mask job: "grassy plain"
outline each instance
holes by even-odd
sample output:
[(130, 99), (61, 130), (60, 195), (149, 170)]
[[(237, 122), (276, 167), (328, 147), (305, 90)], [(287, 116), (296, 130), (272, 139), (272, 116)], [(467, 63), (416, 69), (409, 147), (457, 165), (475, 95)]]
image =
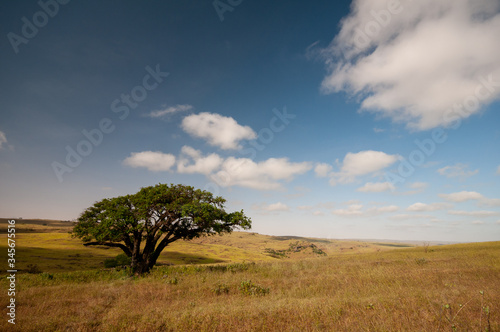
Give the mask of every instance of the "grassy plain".
[[(20, 266), (33, 255), (40, 256), (33, 260), (44, 273), (37, 274), (17, 273), (16, 326), (8, 326), (5, 305), (3, 305), (0, 330), (31, 331), (500, 331), (500, 242), (423, 247), (400, 248), (401, 244), (388, 244), (265, 236), (251, 233), (234, 233), (229, 236), (203, 238), (191, 243), (181, 242), (167, 249), (162, 260), (163, 264), (144, 277), (130, 277), (123, 271), (102, 268), (102, 260), (117, 255), (119, 251), (82, 247), (79, 241), (69, 238), (65, 227), (47, 224), (38, 230), (19, 233), (17, 258)], [(265, 253), (265, 248), (284, 250), (297, 241), (313, 243), (326, 252), (327, 256), (305, 251), (288, 254), (289, 258), (275, 258)], [(0, 301), (5, 304), (9, 300), (5, 291), (1, 291)], [(0, 281), (1, 289), (8, 289), (5, 277)], [(26, 248), (31, 250), (30, 255), (23, 253)], [(2, 245), (7, 241), (2, 233)], [(0, 246), (1, 252), (6, 252), (5, 246)], [(211, 259), (219, 264), (197, 264), (211, 263)]]

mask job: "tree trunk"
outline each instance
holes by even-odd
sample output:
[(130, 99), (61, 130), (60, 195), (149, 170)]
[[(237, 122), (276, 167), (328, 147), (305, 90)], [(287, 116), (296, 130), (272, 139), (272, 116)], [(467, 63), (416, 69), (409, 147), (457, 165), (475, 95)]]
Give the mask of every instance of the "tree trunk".
[(174, 240), (165, 237), (155, 249), (156, 242), (153, 238), (149, 238), (146, 243), (145, 247), (142, 254), (139, 252), (141, 251), (136, 249), (140, 247), (140, 241), (136, 239), (136, 243), (132, 252), (131, 261), (131, 266), (133, 273), (139, 274), (143, 274), (149, 272), (154, 266), (160, 254), (167, 245)]
[(142, 258), (138, 258), (140, 259), (132, 260), (131, 267), (133, 273), (139, 274), (143, 274), (149, 272), (154, 264), (150, 264), (149, 260), (143, 260)]

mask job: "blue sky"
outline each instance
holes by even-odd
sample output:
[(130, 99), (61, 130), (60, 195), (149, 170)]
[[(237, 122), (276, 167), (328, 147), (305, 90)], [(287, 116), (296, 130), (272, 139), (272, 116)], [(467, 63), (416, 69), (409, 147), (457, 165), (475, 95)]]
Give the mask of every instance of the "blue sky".
[(243, 210), (253, 219), (253, 231), (266, 234), (343, 238), (367, 238), (433, 241), (488, 241), (500, 239), (500, 112), (500, 47), (496, 39), (500, 33), (500, 5), (496, 0), (390, 1), (354, 1), (306, 3), (302, 1), (185, 1), (141, 2), (45, 0), (1, 3), (0, 8), (1, 43), (0, 156), (0, 217), (74, 219), (96, 200), (137, 192), (139, 188), (160, 183), (182, 183), (205, 189), (227, 198), (229, 209)]

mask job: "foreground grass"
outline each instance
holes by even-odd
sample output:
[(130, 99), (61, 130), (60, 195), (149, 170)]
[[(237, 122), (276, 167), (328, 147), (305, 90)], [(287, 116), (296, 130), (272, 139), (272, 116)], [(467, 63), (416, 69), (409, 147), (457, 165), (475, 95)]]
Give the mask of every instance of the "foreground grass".
[[(159, 267), (146, 277), (128, 277), (123, 271), (101, 270), (32, 275), (18, 274), (17, 317), (16, 326), (7, 326), (5, 305), (2, 309), (0, 330), (37, 331), (270, 331), (500, 331), (500, 242), (486, 243), (432, 247), (427, 253), (421, 248), (402, 249), (380, 252), (345, 255), (332, 255), (321, 258), (206, 266), (194, 265)], [(244, 295), (240, 290), (241, 282), (250, 281), (262, 290), (269, 289), (269, 294)], [(6, 291), (0, 294), (1, 303), (7, 303)], [(7, 286), (5, 278), (0, 284), (4, 290)]]

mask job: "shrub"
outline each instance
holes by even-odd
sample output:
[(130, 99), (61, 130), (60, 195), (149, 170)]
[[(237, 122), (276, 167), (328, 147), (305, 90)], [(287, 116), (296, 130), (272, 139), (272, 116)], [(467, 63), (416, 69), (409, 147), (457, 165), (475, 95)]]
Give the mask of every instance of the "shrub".
[(265, 253), (269, 254), (269, 256), (276, 258), (286, 258), (288, 257), (285, 252), (287, 251), (285, 250), (277, 250), (270, 248), (265, 248)]
[(36, 264), (28, 264), (27, 267), (27, 272), (31, 274), (38, 274), (43, 272), (38, 268), (38, 266)]
[(40, 275), (42, 279), (49, 280), (53, 280), (54, 278), (55, 277), (51, 274), (46, 272), (42, 272), (44, 273), (40, 273), (42, 274)]
[(213, 272), (232, 272), (234, 273), (248, 270), (250, 266), (252, 266), (256, 264), (254, 263), (248, 263), (242, 262), (244, 263), (233, 263), (225, 265), (210, 265), (206, 267), (206, 270)]
[(130, 266), (131, 262), (131, 258), (124, 254), (120, 254), (114, 258), (104, 260), (104, 266), (105, 268), (122, 267)]
[(424, 258), (419, 258), (415, 259), (415, 262), (419, 265), (423, 265), (427, 263), (428, 261)]
[(255, 265), (255, 263), (252, 263), (248, 264), (244, 262), (242, 263), (236, 263), (228, 264), (226, 267), (228, 272), (229, 271), (234, 273), (236, 272), (247, 271), (250, 265)]
[(288, 258), (287, 253), (295, 253), (302, 252), (310, 248), (314, 254), (318, 255), (322, 255), (326, 256), (327, 255), (323, 250), (319, 248), (314, 244), (312, 243), (296, 241), (289, 243), (289, 248), (284, 250), (277, 250), (270, 248), (265, 248), (265, 253), (272, 257), (277, 258)]
[(327, 254), (321, 249), (316, 246), (317, 245), (311, 244), (311, 246), (313, 253), (318, 254), (316, 255), (321, 255), (326, 256)]
[(212, 292), (217, 295), (228, 294), (229, 292), (229, 286), (223, 283), (218, 283), (212, 290)]
[(254, 284), (249, 280), (245, 281), (242, 281), (239, 287), (240, 291), (243, 295), (258, 296), (263, 296), (269, 293), (270, 289), (269, 288), (265, 288), (258, 285)]
[(177, 277), (174, 277), (172, 278), (168, 280), (167, 279), (167, 283), (174, 285), (177, 285), (179, 281)]

